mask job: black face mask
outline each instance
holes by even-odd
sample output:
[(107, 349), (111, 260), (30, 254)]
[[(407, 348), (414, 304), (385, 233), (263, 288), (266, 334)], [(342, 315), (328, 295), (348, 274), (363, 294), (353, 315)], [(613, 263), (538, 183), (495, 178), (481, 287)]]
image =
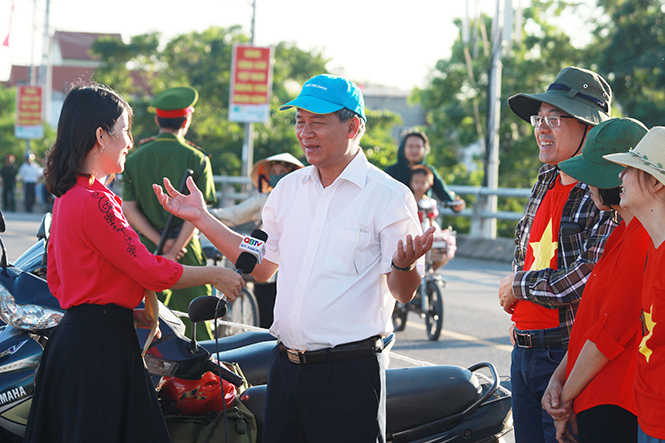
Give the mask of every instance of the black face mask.
[(269, 177), (269, 185), (274, 188), (279, 181), (280, 180), (285, 176), (288, 174), (286, 173), (284, 174), (270, 174)]

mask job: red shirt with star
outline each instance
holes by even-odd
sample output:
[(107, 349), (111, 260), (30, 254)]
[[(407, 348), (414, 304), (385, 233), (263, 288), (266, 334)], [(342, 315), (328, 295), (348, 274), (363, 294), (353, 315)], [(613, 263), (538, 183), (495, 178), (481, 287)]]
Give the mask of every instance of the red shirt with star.
[(145, 288), (157, 291), (170, 287), (179, 280), (183, 272), (182, 265), (150, 253), (140, 241), (136, 232), (131, 228), (122, 211), (122, 200), (97, 180), (90, 183), (88, 178), (79, 175), (76, 184), (63, 195), (55, 200), (48, 249), (47, 279), (50, 291), (58, 300), (63, 309), (82, 304), (114, 304), (131, 309), (135, 308), (144, 298)]
[(649, 246), (647, 263), (644, 273), (642, 296), (643, 336), (638, 347), (637, 360), (637, 370), (635, 380), (635, 398), (639, 425), (646, 434), (654, 438), (664, 440), (665, 436), (665, 273), (665, 242), (656, 249), (651, 241)]
[(640, 320), (642, 283), (641, 278), (650, 241), (649, 235), (638, 220), (634, 218), (627, 226), (624, 221), (613, 231), (606, 243), (604, 254), (595, 266), (586, 284), (571, 334), (568, 351), (567, 377), (569, 376), (586, 341), (590, 340), (610, 360), (589, 383), (574, 401), (573, 410), (577, 413), (599, 405), (617, 405), (635, 414), (634, 392), (633, 388), (636, 363), (637, 347), (642, 337)]
[[(529, 236), (529, 246), (526, 253), (523, 271), (536, 270), (547, 268), (558, 269), (558, 257), (557, 253), (560, 222), (564, 206), (571, 190), (576, 182), (563, 186), (558, 176), (553, 187), (547, 191), (535, 215)], [(512, 319), (518, 330), (534, 330), (554, 328), (559, 327), (560, 322), (558, 309), (549, 309), (531, 301), (520, 300), (515, 303)]]

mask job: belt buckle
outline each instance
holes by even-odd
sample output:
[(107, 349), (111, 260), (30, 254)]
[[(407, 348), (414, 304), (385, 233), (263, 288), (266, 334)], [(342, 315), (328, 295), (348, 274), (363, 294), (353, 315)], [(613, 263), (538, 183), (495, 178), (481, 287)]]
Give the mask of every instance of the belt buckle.
[[(532, 336), (531, 334), (522, 334), (516, 333), (518, 347), (523, 348), (531, 348), (533, 347)], [(524, 343), (520, 343), (520, 338), (522, 338)]]
[(285, 348), (287, 355), (288, 359), (293, 363), (298, 364), (303, 364), (304, 362), (302, 357), (304, 357), (304, 352), (306, 351), (302, 351)]

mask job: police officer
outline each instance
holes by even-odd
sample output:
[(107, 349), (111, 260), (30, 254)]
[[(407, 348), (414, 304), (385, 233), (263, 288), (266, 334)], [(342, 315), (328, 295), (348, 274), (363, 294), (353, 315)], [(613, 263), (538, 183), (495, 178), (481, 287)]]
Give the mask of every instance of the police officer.
[[(198, 99), (198, 92), (190, 87), (176, 87), (164, 91), (155, 96), (151, 103), (156, 113), (155, 121), (160, 129), (156, 137), (149, 139), (127, 157), (123, 179), (123, 209), (128, 220), (135, 229), (140, 232), (141, 240), (150, 251), (155, 251), (167, 222), (169, 214), (161, 207), (152, 190), (152, 183), (162, 183), (164, 177), (168, 177), (173, 183), (180, 183), (187, 169), (194, 171), (193, 177), (208, 204), (214, 204), (216, 200), (212, 171), (208, 157), (195, 146), (184, 139), (189, 128), (196, 103)], [(206, 258), (202, 250), (197, 231), (192, 224), (177, 218), (173, 218), (162, 253), (165, 257), (183, 264), (205, 266)], [(198, 296), (211, 294), (211, 287), (207, 285), (197, 287), (163, 292), (159, 298), (171, 309), (186, 312), (190, 301)], [(211, 331), (205, 323), (201, 322), (197, 327), (197, 339), (212, 339)], [(191, 324), (187, 319), (183, 319), (187, 327), (187, 335), (191, 333)]]

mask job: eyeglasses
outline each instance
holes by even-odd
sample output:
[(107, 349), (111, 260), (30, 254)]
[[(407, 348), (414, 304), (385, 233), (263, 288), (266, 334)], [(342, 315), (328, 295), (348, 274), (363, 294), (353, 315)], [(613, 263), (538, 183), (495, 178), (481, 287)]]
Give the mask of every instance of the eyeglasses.
[(545, 116), (531, 115), (530, 118), (530, 123), (536, 128), (540, 127), (541, 123), (545, 123), (548, 127), (560, 127), (560, 119), (565, 118), (575, 118), (571, 116), (553, 115), (549, 116)]

